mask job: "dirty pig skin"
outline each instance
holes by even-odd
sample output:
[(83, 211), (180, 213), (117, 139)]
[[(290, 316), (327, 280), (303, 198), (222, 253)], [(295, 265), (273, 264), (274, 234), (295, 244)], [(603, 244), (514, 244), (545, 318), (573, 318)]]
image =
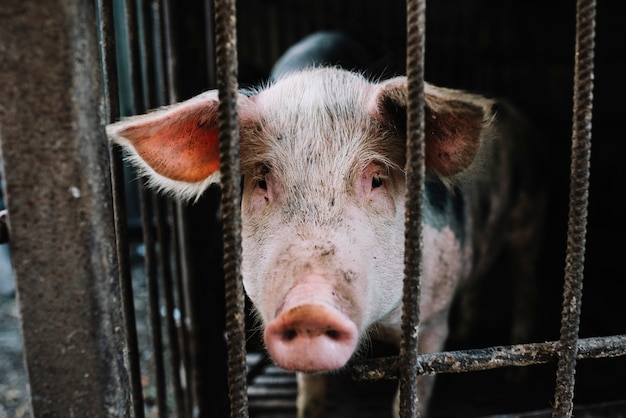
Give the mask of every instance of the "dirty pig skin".
[[(405, 210), (405, 177), (407, 85), (406, 76), (378, 82), (340, 68), (328, 67), (291, 72), (264, 87), (239, 93), (237, 104), (239, 119), (242, 180), (242, 270), (244, 286), (264, 330), (264, 342), (273, 361), (281, 367), (298, 372), (298, 417), (324, 417), (324, 388), (329, 372), (342, 368), (370, 338), (399, 344), (402, 300)], [(540, 208), (534, 182), (538, 175), (531, 159), (537, 153), (525, 138), (522, 120), (508, 105), (481, 96), (425, 84), (425, 185), (423, 227), (423, 265), (419, 346), (421, 352), (441, 351), (448, 333), (448, 313), (458, 285), (484, 273), (503, 246), (519, 254), (520, 274), (531, 271), (534, 239), (538, 226), (532, 222)], [(208, 91), (189, 100), (108, 125), (108, 137), (126, 150), (129, 158), (154, 188), (182, 200), (193, 200), (219, 178), (217, 91)], [(419, 403), (424, 417), (433, 384), (433, 376), (419, 377)]]

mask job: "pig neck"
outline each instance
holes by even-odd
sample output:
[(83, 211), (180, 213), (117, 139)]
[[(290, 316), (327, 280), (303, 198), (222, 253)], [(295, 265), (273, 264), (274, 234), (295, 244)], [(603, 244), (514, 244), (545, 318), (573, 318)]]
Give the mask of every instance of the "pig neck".
[(427, 173), (425, 181), (424, 209), (423, 214), (425, 225), (436, 231), (452, 231), (460, 249), (459, 259), (463, 267), (459, 279), (463, 280), (468, 276), (472, 266), (471, 260), (472, 254), (472, 230), (473, 224), (472, 220), (471, 205), (468, 205), (468, 195), (462, 186), (451, 184), (445, 184), (442, 180), (432, 173)]

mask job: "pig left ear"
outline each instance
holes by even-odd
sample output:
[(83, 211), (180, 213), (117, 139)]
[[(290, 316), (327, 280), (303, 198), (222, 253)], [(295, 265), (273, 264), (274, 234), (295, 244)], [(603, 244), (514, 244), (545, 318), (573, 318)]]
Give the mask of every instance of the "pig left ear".
[[(426, 83), (424, 92), (425, 98), (425, 163), (427, 168), (444, 177), (452, 176), (468, 168), (473, 161), (480, 147), (484, 127), (491, 122), (491, 113), (492, 101), (483, 97), (456, 90), (440, 88)], [(397, 77), (377, 85), (378, 89), (369, 111), (378, 121), (396, 131), (399, 136), (406, 138), (406, 113), (408, 102), (407, 82), (405, 77)]]

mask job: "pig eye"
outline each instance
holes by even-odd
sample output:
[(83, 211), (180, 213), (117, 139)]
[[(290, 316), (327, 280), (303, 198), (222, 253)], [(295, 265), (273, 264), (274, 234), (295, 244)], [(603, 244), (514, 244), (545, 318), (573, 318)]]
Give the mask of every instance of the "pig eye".
[(378, 176), (373, 176), (372, 179), (371, 187), (374, 189), (375, 188), (381, 187), (383, 185), (383, 181), (382, 177)]
[(257, 186), (262, 189), (265, 190), (267, 190), (267, 182), (265, 178), (260, 178), (262, 179), (257, 180)]

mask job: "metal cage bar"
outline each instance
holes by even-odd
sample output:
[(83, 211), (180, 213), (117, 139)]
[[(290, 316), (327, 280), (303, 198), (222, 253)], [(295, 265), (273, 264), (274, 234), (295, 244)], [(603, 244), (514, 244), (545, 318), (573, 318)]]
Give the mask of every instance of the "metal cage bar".
[(239, 162), (239, 130), (237, 110), (238, 82), (236, 24), (235, 0), (215, 0), (215, 28), (217, 75), (220, 154), (220, 171), (222, 195), (222, 212), (224, 243), (224, 265), (226, 288), (226, 323), (228, 358), (228, 375), (230, 395), (230, 417), (248, 417), (245, 344), (245, 311), (243, 287), (240, 267), (241, 263), (241, 213), (240, 209), (241, 193)]
[(420, 315), (419, 306), (421, 287), (423, 238), (422, 233), (424, 184), (425, 168), (424, 139), (424, 61), (425, 39), (425, 0), (407, 0), (407, 86), (408, 92), (407, 119), (406, 184), (415, 185), (412, 190), (407, 187), (406, 200), (404, 275), (403, 287), (402, 336), (400, 355), (403, 365), (400, 370), (400, 417), (412, 417), (418, 414), (417, 358)]
[[(129, 255), (129, 247), (123, 165), (120, 148), (109, 147), (109, 156), (111, 163), (112, 194), (117, 246), (117, 255), (120, 265), (120, 285), (124, 315), (125, 334), (128, 353), (127, 359), (129, 372), (132, 401), (132, 416), (136, 418), (142, 418), (144, 414), (144, 405), (141, 384), (141, 375), (134, 303)], [(98, 0), (96, 4), (99, 24), (100, 58), (103, 71), (103, 91), (105, 107), (104, 112), (108, 124), (120, 117), (118, 88), (119, 90), (117, 67), (114, 20), (114, 8), (112, 4)]]
[(572, 416), (579, 326), (580, 319), (586, 235), (591, 137), (594, 44), (595, 30), (595, 0), (577, 0), (575, 65), (572, 140), (570, 193), (566, 264), (565, 271), (561, 333), (558, 349), (559, 357), (556, 381), (555, 400), (553, 418)]

